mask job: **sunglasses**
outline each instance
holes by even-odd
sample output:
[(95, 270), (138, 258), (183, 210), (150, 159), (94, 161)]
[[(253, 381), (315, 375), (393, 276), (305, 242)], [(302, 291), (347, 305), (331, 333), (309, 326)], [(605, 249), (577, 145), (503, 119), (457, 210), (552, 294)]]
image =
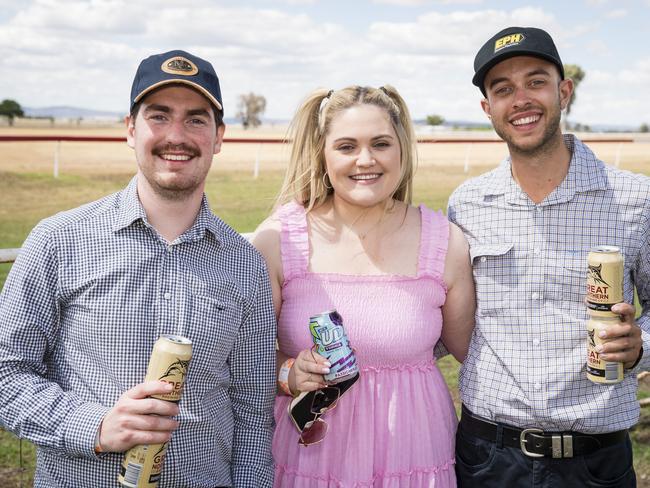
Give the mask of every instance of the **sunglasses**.
[(322, 441), (326, 435), (328, 430), (328, 424), (323, 420), (320, 417), (328, 411), (333, 410), (336, 406), (340, 397), (340, 389), (337, 387), (328, 387), (315, 391), (311, 402), (310, 412), (313, 416), (313, 420), (306, 422), (301, 432), (299, 439), (299, 444), (305, 446), (312, 445)]
[(335, 408), (340, 398), (359, 378), (359, 374), (356, 375), (334, 385), (318, 390), (303, 392), (291, 401), (288, 408), (290, 418), (300, 434), (299, 441), (300, 445), (308, 446), (322, 441), (327, 433), (328, 429), (328, 424), (320, 417), (327, 412)]

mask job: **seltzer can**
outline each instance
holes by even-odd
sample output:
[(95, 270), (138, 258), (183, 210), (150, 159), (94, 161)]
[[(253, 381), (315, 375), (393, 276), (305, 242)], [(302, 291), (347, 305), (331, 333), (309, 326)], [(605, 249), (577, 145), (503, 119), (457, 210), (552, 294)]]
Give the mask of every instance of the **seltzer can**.
[(587, 280), (587, 288), (586, 299), (588, 308), (595, 311), (608, 313), (615, 316), (611, 311), (612, 306), (623, 301), (623, 284), (624, 260), (619, 248), (614, 246), (596, 246), (590, 250), (587, 260), (588, 269)]
[(357, 374), (359, 370), (354, 352), (351, 347), (343, 326), (343, 320), (340, 314), (336, 310), (332, 310), (310, 317), (309, 327), (317, 353), (327, 358), (330, 363), (330, 373), (324, 375), (325, 381), (329, 384), (335, 384), (343, 381)]
[[(173, 402), (179, 402), (181, 397), (192, 353), (192, 342), (185, 337), (174, 335), (161, 335), (154, 345), (148, 366), (145, 381), (160, 381), (167, 382), (173, 385), (174, 389), (166, 394), (151, 396), (155, 398)], [(160, 479), (169, 441), (165, 443), (135, 446), (126, 452), (118, 477), (118, 481), (122, 486), (130, 488), (156, 488)]]
[(599, 336), (599, 332), (605, 328), (620, 321), (617, 315), (612, 316), (608, 314), (600, 312), (592, 312), (590, 318), (587, 322), (587, 367), (586, 365), (587, 376), (590, 381), (597, 383), (612, 384), (621, 382), (624, 376), (623, 363), (606, 361), (602, 360), (596, 348), (598, 345), (603, 343)]

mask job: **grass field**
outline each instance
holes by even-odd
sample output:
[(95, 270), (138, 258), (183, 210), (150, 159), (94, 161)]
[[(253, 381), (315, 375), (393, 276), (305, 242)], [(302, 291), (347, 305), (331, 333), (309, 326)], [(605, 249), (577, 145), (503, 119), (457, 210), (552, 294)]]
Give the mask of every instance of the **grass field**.
[[(60, 150), (60, 179), (52, 179), (52, 160), (56, 143), (3, 143), (0, 164), (0, 248), (19, 247), (32, 227), (41, 219), (52, 214), (101, 197), (122, 188), (128, 182), (134, 171), (133, 153), (123, 145), (99, 143), (64, 143)], [(208, 179), (206, 191), (214, 211), (240, 232), (250, 232), (271, 210), (275, 195), (282, 181), (283, 162), (286, 157), (286, 147), (280, 145), (225, 145), (222, 154), (218, 155)], [(433, 208), (445, 208), (447, 199), (452, 190), (468, 177), (482, 173), (495, 165), (506, 152), (503, 144), (485, 144), (468, 146), (463, 144), (420, 145), (421, 155), (415, 183), (415, 202), (422, 202)], [(596, 143), (591, 146), (601, 158), (613, 162), (618, 155), (622, 167), (639, 172), (650, 172), (650, 146), (646, 144), (612, 144)], [(19, 458), (20, 444), (14, 436), (0, 430), (0, 487), (20, 487)], [(640, 486), (650, 488), (650, 408), (646, 408), (640, 422), (633, 431), (636, 467)], [(27, 442), (23, 442), (24, 486), (30, 486), (34, 463), (34, 448)], [(446, 358), (441, 365), (453, 395), (456, 399), (457, 362)], [(252, 179), (253, 163), (259, 157), (261, 171), (259, 179)], [(0, 265), (0, 286), (4, 281), (11, 265)], [(650, 397), (650, 383), (641, 386), (640, 397)], [(122, 135), (121, 129), (110, 130), (101, 132), (108, 135)], [(462, 171), (466, 160), (470, 161), (468, 174)]]

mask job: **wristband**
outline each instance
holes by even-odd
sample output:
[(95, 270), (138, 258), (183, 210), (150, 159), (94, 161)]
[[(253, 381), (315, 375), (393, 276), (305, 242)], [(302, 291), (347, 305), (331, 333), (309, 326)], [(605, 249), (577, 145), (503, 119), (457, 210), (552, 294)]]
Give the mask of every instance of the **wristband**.
[(94, 450), (95, 454), (99, 454), (104, 452), (102, 448), (101, 449), (100, 438), (100, 433), (103, 422), (103, 419), (100, 424), (96, 433), (94, 446)]
[(289, 373), (295, 361), (295, 358), (289, 358), (284, 362), (280, 368), (277, 381), (279, 389), (284, 393), (289, 396), (294, 396), (291, 391), (289, 387), (288, 381)]

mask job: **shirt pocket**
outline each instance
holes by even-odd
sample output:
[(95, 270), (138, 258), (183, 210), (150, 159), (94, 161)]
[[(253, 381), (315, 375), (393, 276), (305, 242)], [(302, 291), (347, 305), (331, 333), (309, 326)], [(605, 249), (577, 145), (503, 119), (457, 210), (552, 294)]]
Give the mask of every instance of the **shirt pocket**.
[(577, 303), (582, 309), (586, 291), (587, 269), (587, 255), (588, 251), (569, 252), (564, 252), (560, 251), (556, 254), (557, 258), (557, 262), (554, 269), (550, 269), (547, 278), (549, 285), (554, 286), (554, 290), (555, 298), (560, 302), (568, 302)]
[(222, 368), (229, 356), (240, 329), (243, 314), (242, 303), (236, 296), (214, 285), (210, 286), (204, 283), (196, 282), (191, 285), (192, 304), (187, 327), (189, 336), (193, 343), (193, 350), (192, 369), (200, 364), (210, 365), (218, 369)]
[(514, 254), (514, 244), (510, 243), (494, 243), (473, 246), (470, 250), (470, 256), (472, 261), (474, 277), (476, 283), (477, 297), (477, 315), (494, 315), (511, 303), (514, 298), (513, 293), (517, 286), (520, 277), (517, 271), (517, 264)]

